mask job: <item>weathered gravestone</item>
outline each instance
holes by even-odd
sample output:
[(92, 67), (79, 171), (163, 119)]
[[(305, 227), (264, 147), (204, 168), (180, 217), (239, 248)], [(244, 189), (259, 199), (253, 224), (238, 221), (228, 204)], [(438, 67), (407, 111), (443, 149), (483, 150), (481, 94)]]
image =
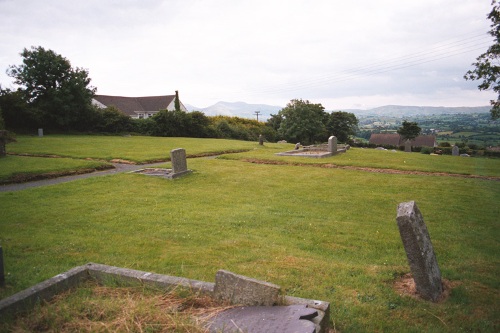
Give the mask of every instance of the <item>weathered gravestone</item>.
[(262, 134), (260, 134), (259, 137), (259, 145), (264, 145), (264, 138)]
[(235, 274), (231, 272), (223, 270), (219, 270), (216, 274), (214, 292), (214, 297), (219, 300), (228, 301), (232, 304), (236, 304), (248, 306), (271, 306), (278, 302), (279, 297), (280, 287), (276, 285), (267, 282), (261, 281)]
[(337, 153), (338, 148), (337, 143), (337, 138), (334, 136), (330, 136), (328, 140), (328, 151), (331, 153)]
[(171, 157), (172, 168), (172, 172), (173, 173), (169, 174), (169, 178), (174, 178), (179, 177), (187, 173), (189, 173), (192, 171), (187, 169), (187, 165), (186, 154), (185, 149), (181, 148), (179, 148), (171, 151), (170, 155)]
[(454, 145), (452, 149), (452, 156), (459, 156), (459, 147), (456, 145)]
[(405, 152), (410, 152), (412, 151), (411, 147), (411, 143), (410, 140), (406, 140), (404, 144), (405, 150)]
[(300, 142), (296, 143), (296, 144), (294, 148), (296, 150), (300, 149)]
[(439, 268), (427, 228), (422, 215), (415, 202), (411, 202), (399, 203), (397, 213), (397, 223), (402, 241), (405, 249), (410, 267), (415, 283), (417, 292), (425, 299), (437, 302), (443, 291), (440, 269)]
[(217, 315), (210, 326), (210, 333), (261, 333), (265, 332), (282, 333), (316, 333), (316, 325), (310, 320), (318, 316), (318, 311), (305, 305), (292, 305), (290, 306), (270, 306), (238, 307), (227, 310)]
[(43, 128), (39, 128), (38, 131), (38, 135), (39, 137), (43, 137)]

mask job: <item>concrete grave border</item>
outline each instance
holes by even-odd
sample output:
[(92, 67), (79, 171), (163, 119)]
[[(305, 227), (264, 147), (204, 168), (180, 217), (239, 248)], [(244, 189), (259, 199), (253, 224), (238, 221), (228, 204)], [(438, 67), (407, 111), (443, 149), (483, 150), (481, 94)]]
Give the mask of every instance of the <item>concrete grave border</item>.
[[(141, 283), (148, 286), (170, 289), (177, 287), (184, 287), (189, 288), (194, 292), (216, 297), (214, 290), (222, 288), (213, 283), (153, 273), (93, 263), (89, 263), (82, 266), (78, 266), (6, 298), (0, 300), (0, 318), (29, 310), (43, 301), (48, 301), (58, 294), (77, 287), (82, 283), (90, 279), (94, 279), (101, 283), (112, 281), (124, 283)], [(304, 305), (317, 310), (319, 315), (311, 321), (316, 324), (316, 333), (327, 332), (329, 326), (330, 312), (330, 306), (329, 302), (299, 298), (285, 295), (280, 298), (281, 305)], [(252, 284), (258, 283), (259, 281), (239, 275), (233, 274), (239, 281), (239, 285), (247, 283)], [(217, 274), (229, 274), (233, 273), (220, 270)], [(261, 281), (262, 285), (270, 284)]]

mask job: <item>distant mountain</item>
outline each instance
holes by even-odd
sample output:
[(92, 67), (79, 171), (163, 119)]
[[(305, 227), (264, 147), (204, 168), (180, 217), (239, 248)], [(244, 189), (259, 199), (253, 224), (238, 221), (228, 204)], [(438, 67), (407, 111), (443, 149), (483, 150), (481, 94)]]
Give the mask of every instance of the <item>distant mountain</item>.
[(467, 113), (485, 113), (490, 112), (491, 106), (467, 107), (441, 107), (419, 106), (408, 106), (389, 105), (366, 110), (360, 110), (356, 109), (348, 110), (343, 110), (352, 113), (359, 117), (368, 116), (385, 116), (398, 117), (422, 115), (456, 114)]
[[(400, 117), (422, 115), (457, 114), (464, 113), (486, 113), (490, 111), (491, 106), (467, 107), (444, 107), (388, 105), (367, 110), (355, 109), (340, 109), (343, 111), (354, 113), (357, 117), (376, 116), (381, 116)], [(189, 111), (202, 111), (208, 116), (224, 115), (227, 116), (235, 116), (245, 118), (256, 119), (255, 111), (260, 111), (259, 120), (265, 121), (269, 118), (271, 114), (276, 114), (284, 107), (262, 104), (250, 104), (243, 102), (225, 102), (221, 101), (211, 106), (203, 108), (197, 107), (188, 104), (184, 104)]]
[(262, 104), (250, 104), (243, 102), (225, 102), (221, 101), (209, 107), (202, 108), (196, 107), (185, 103), (186, 108), (190, 111), (202, 111), (208, 116), (224, 115), (225, 116), (235, 116), (245, 118), (251, 118), (256, 119), (255, 111), (259, 111), (259, 120), (265, 120), (269, 118), (270, 114), (275, 114), (284, 107), (279, 106), (275, 106)]

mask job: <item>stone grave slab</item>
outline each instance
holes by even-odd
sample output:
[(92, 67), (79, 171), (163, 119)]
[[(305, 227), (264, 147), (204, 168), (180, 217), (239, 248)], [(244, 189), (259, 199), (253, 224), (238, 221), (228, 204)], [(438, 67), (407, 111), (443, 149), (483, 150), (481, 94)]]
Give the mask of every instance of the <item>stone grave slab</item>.
[(265, 332), (282, 333), (316, 333), (316, 325), (310, 320), (319, 315), (316, 309), (309, 308), (305, 305), (292, 305), (288, 306), (262, 306), (240, 307), (233, 308), (220, 313), (215, 318), (210, 325), (208, 330), (212, 333), (238, 333), (242, 332), (249, 333), (261, 333)]

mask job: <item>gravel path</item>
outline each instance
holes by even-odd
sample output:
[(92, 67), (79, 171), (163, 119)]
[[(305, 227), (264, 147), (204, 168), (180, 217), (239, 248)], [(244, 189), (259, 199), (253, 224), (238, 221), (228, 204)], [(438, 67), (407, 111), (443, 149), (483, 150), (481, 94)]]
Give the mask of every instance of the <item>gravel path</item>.
[(0, 192), (20, 191), (25, 189), (43, 186), (47, 186), (62, 183), (68, 182), (80, 179), (110, 175), (120, 173), (129, 172), (149, 167), (159, 166), (157, 165), (165, 164), (165, 162), (156, 163), (139, 165), (112, 163), (115, 168), (107, 170), (102, 171), (98, 171), (90, 173), (53, 178), (29, 182), (3, 185), (0, 185)]

